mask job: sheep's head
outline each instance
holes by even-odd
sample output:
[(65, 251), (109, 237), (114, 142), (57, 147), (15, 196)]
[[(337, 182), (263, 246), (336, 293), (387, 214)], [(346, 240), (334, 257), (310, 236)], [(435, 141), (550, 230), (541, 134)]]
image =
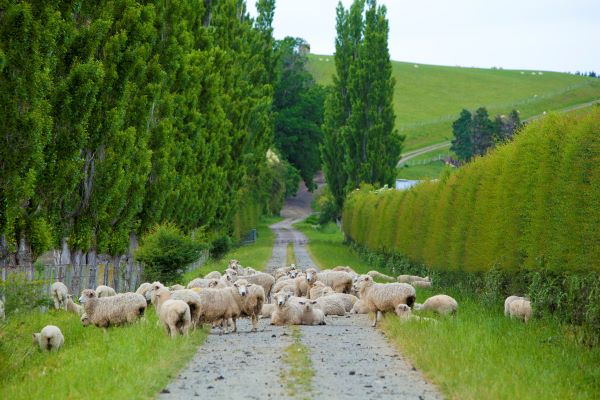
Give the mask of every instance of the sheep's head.
[(97, 297), (96, 292), (92, 289), (87, 289), (83, 290), (79, 299), (79, 301), (81, 304), (85, 304), (85, 303), (88, 299), (95, 298)]
[(165, 288), (161, 288), (154, 292), (155, 303), (157, 303), (165, 301), (169, 299), (170, 297), (170, 291)]
[(317, 273), (316, 269), (312, 268), (310, 268), (306, 270), (306, 277), (308, 281), (312, 284), (314, 284), (317, 278)]
[(239, 261), (235, 259), (231, 259), (228, 264), (228, 269), (232, 269), (236, 271), (238, 271), (241, 265), (240, 265)]
[(293, 279), (297, 277), (298, 275), (298, 270), (294, 269), (293, 269), (288, 272), (288, 276)]
[(235, 282), (237, 280), (238, 274), (237, 270), (230, 268), (228, 268), (225, 272), (225, 274), (227, 281), (231, 282)]
[(239, 294), (244, 297), (248, 294), (248, 288), (253, 285), (252, 284), (247, 282), (245, 279), (239, 279), (241, 280), (237, 280), (234, 284), (234, 287), (237, 289)]
[(313, 300), (306, 300), (302, 299), (304, 300), (299, 300), (298, 303), (308, 312), (312, 311), (314, 305), (315, 306), (317, 303), (317, 301)]
[(33, 333), (32, 338), (32, 343), (37, 345), (38, 344), (39, 344), (40, 333)]
[(157, 291), (165, 286), (161, 283), (157, 281), (156, 280), (153, 284), (152, 282), (151, 290), (153, 291)]
[(214, 288), (218, 286), (219, 280), (215, 279), (211, 279), (208, 284), (209, 289), (210, 288)]
[(363, 289), (373, 285), (373, 280), (370, 276), (366, 275), (362, 275), (358, 277), (356, 281), (353, 285), (353, 289), (357, 291), (359, 291), (363, 290)]
[(396, 314), (400, 317), (403, 318), (407, 318), (409, 317), (411, 313), (411, 309), (408, 305), (404, 304), (398, 304), (395, 309)]
[(81, 317), (80, 320), (82, 324), (84, 327), (89, 325), (90, 323), (90, 321), (88, 315), (84, 313)]
[(278, 307), (280, 307), (284, 306), (287, 301), (291, 298), (291, 293), (286, 291), (281, 291), (283, 292), (278, 292), (275, 296), (275, 302)]

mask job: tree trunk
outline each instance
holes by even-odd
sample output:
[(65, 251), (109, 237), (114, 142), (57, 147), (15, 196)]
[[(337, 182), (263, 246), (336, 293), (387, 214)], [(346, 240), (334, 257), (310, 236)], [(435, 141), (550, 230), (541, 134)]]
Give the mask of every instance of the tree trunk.
[(95, 249), (93, 249), (88, 252), (87, 262), (89, 266), (90, 264), (89, 274), (87, 288), (93, 289), (97, 286), (96, 282), (97, 268), (97, 260), (96, 253)]
[(121, 256), (113, 256), (112, 258), (113, 270), (113, 282), (112, 286), (115, 290), (117, 292), (121, 291), (120, 290), (120, 262)]
[(68, 246), (68, 238), (64, 237), (61, 240), (61, 249), (60, 256), (58, 264), (61, 265), (66, 265), (70, 263), (71, 261), (71, 254), (70, 250)]
[(83, 254), (82, 250), (79, 249), (72, 253), (70, 264), (73, 273), (70, 285), (67, 282), (67, 286), (70, 287), (72, 293), (77, 294), (79, 293), (80, 281), (80, 274), (81, 276), (80, 267)]
[(126, 284), (129, 291), (134, 291), (139, 282), (137, 282), (134, 271), (135, 263), (134, 256), (135, 251), (138, 247), (138, 243), (136, 233), (132, 232), (129, 239), (129, 246), (126, 263)]
[(22, 267), (28, 268), (29, 270), (30, 279), (33, 280), (35, 271), (34, 270), (32, 260), (32, 252), (30, 244), (25, 237), (21, 237), (17, 254), (17, 264)]

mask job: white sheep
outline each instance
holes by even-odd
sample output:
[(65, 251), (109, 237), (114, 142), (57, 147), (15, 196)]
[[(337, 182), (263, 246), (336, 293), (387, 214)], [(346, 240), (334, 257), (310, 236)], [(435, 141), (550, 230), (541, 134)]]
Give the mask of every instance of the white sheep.
[(39, 346), (40, 350), (45, 351), (57, 351), (63, 346), (64, 342), (64, 337), (61, 331), (57, 326), (51, 325), (47, 325), (38, 333), (33, 333), (33, 343)]
[(249, 283), (255, 284), (261, 286), (263, 289), (266, 297), (269, 298), (272, 290), (275, 284), (275, 279), (272, 275), (265, 273), (259, 272), (254, 274), (242, 276), (237, 275), (235, 276), (231, 275), (231, 282), (235, 282), (239, 279), (245, 279)]
[(363, 301), (359, 299), (353, 306), (353, 307), (350, 312), (354, 314), (367, 314), (369, 313), (369, 309)]
[(322, 296), (313, 301), (317, 302), (316, 303), (316, 307), (322, 310), (325, 315), (333, 315), (344, 316), (346, 312), (345, 304), (344, 300), (336, 297), (330, 296)]
[(505, 316), (509, 316), (510, 314), (510, 309), (509, 307), (511, 302), (515, 300), (528, 300), (527, 298), (514, 295), (512, 296), (510, 296), (505, 299), (504, 308), (504, 312)]
[(116, 291), (111, 287), (105, 285), (101, 285), (97, 287), (95, 291), (98, 298), (109, 297), (114, 296), (116, 295)]
[(367, 275), (371, 276), (373, 279), (378, 278), (387, 281), (392, 282), (396, 281), (396, 278), (384, 274), (380, 272), (375, 270), (372, 270), (368, 272)]
[(440, 294), (441, 295), (436, 295), (429, 298), (422, 304), (416, 303), (414, 305), (414, 309), (420, 311), (432, 311), (437, 313), (441, 315), (456, 314), (458, 308), (458, 304), (456, 300), (451, 297), (446, 295)]
[(171, 291), (163, 288), (157, 291), (154, 296), (156, 303), (156, 307), (159, 319), (164, 325), (168, 336), (175, 338), (179, 332), (183, 336), (187, 336), (191, 323), (191, 319), (190, 308), (186, 302), (182, 300), (171, 299)]
[(205, 275), (204, 278), (205, 279), (221, 279), (222, 275), (219, 271), (211, 271), (211, 272)]
[(289, 276), (290, 272), (293, 271), (297, 271), (295, 264), (291, 264), (291, 266), (287, 267), (281, 267), (276, 269), (273, 274), (273, 275), (277, 281), (278, 280), (282, 277), (285, 276)]
[(416, 280), (411, 283), (410, 283), (413, 287), (418, 288), (431, 288), (432, 286), (432, 282), (430, 281)]
[(147, 282), (143, 283), (137, 288), (137, 289), (135, 293), (139, 294), (143, 296), (147, 299), (147, 303), (149, 304), (151, 300), (152, 299), (148, 296), (147, 298), (146, 294), (151, 290), (152, 284)]
[[(199, 323), (200, 313), (201, 300), (199, 295), (197, 291), (193, 289), (182, 289), (180, 290), (172, 291), (170, 298), (174, 300), (181, 300), (187, 303), (190, 311), (192, 326), (195, 329)], [(161, 289), (157, 289), (160, 291)]]
[(293, 325), (300, 325), (302, 320), (303, 310), (302, 306), (298, 302), (299, 298), (295, 297), (289, 292), (280, 292), (275, 295), (275, 308), (271, 315), (271, 325), (284, 325), (288, 324)]
[(399, 275), (396, 280), (400, 283), (406, 283), (411, 284), (416, 281), (424, 281), (428, 282), (432, 280), (428, 277), (423, 277), (412, 275)]
[(83, 305), (85, 313), (82, 317), (82, 323), (85, 325), (91, 323), (98, 327), (106, 328), (112, 325), (116, 326), (133, 322), (143, 315), (146, 309), (147, 305), (145, 297), (136, 293), (126, 293), (108, 297), (98, 298), (95, 291), (86, 288), (82, 293), (78, 301)]
[(60, 282), (54, 282), (51, 287), (51, 293), (54, 303), (55, 309), (60, 309), (67, 310), (67, 302), (68, 288), (64, 283)]
[(303, 312), (301, 318), (301, 325), (326, 325), (325, 320), (325, 314), (321, 309), (317, 307), (317, 301), (315, 300), (302, 299), (297, 301), (302, 308)]
[(359, 299), (355, 296), (351, 294), (332, 292), (333, 293), (328, 293), (323, 296), (323, 297), (332, 298), (338, 299), (341, 303), (343, 303), (346, 313), (347, 312), (351, 311), (354, 305)]
[(240, 316), (251, 318), (252, 326), (252, 331), (256, 333), (257, 329), (258, 319), (262, 311), (262, 308), (265, 301), (265, 293), (263, 287), (257, 284), (253, 284), (244, 279), (239, 279), (234, 284), (235, 289), (237, 289), (237, 293), (234, 296), (241, 311)]
[(182, 285), (178, 284), (175, 284), (169, 287), (169, 289), (170, 291), (183, 290), (187, 288)]
[(244, 268), (240, 263), (238, 260), (233, 259), (229, 261), (228, 269), (232, 269), (236, 271), (238, 275), (243, 276), (257, 273), (258, 271), (257, 272), (254, 268), (248, 267)]
[(261, 309), (260, 317), (263, 318), (271, 318), (271, 316), (276, 306), (274, 303), (264, 303)]
[(414, 303), (416, 296), (416, 291), (411, 285), (404, 283), (394, 283), (380, 284), (374, 283), (373, 279), (367, 275), (363, 275), (357, 280), (356, 285), (360, 295), (360, 299), (364, 301), (367, 307), (370, 311), (375, 313), (374, 320), (372, 325), (374, 328), (381, 317), (382, 313), (389, 311), (395, 311), (396, 306), (401, 303), (406, 304), (410, 307)]
[(157, 281), (156, 281), (151, 284), (151, 288), (147, 290), (145, 294), (145, 298), (146, 298), (148, 302), (154, 304), (155, 300), (154, 299), (154, 293), (160, 289), (165, 287), (161, 282)]
[(196, 278), (194, 279), (188, 283), (187, 287), (188, 289), (197, 288), (207, 288), (212, 286), (210, 285), (217, 281), (218, 281), (218, 279), (210, 278)]
[(306, 270), (308, 280), (312, 286), (315, 281), (321, 281), (326, 285), (332, 287), (334, 291), (341, 293), (348, 293), (351, 291), (353, 282), (353, 277), (349, 272), (328, 270), (317, 272), (315, 268), (311, 268)]
[(417, 320), (418, 321), (430, 322), (436, 324), (439, 322), (435, 319), (429, 318), (416, 316), (412, 314), (412, 310), (408, 305), (404, 304), (398, 304), (395, 310), (396, 315), (398, 316), (401, 321)]
[(332, 288), (324, 284), (323, 282), (317, 281), (311, 287), (309, 291), (309, 294), (308, 298), (313, 300), (318, 298), (329, 294), (336, 293)]
[(521, 299), (517, 299), (510, 302), (509, 307), (510, 318), (515, 318), (522, 319), (526, 324), (531, 317), (532, 313), (531, 303), (529, 300)]
[(67, 310), (68, 312), (72, 312), (77, 314), (80, 316), (82, 316), (84, 312), (83, 306), (80, 305), (73, 302), (73, 295), (69, 294), (67, 297)]
[(234, 297), (238, 290), (234, 287), (218, 288), (202, 288), (197, 292), (200, 298), (199, 323), (212, 323), (221, 322), (221, 331), (228, 333), (228, 322), (230, 318), (233, 325), (233, 332), (237, 331), (236, 319), (240, 316), (241, 312), (240, 306)]
[(308, 296), (309, 290), (309, 283), (305, 275), (306, 274), (300, 274), (292, 278), (291, 277), (279, 280), (273, 285), (272, 292), (275, 293), (285, 290), (292, 292), (297, 297), (304, 297)]

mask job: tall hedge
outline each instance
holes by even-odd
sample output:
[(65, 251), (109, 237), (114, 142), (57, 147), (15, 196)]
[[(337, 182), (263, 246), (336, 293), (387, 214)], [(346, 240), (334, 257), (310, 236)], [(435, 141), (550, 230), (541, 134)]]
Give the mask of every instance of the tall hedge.
[(600, 271), (600, 106), (585, 116), (551, 115), (528, 126), (513, 142), (500, 147), (487, 156), (478, 158), (455, 172), (444, 175), (438, 181), (426, 182), (406, 191), (361, 189), (349, 195), (343, 213), (343, 229), (349, 239), (372, 250), (403, 254), (413, 260), (440, 270), (461, 270), (469, 272), (484, 272), (494, 268), (510, 271), (529, 270), (560, 271)]

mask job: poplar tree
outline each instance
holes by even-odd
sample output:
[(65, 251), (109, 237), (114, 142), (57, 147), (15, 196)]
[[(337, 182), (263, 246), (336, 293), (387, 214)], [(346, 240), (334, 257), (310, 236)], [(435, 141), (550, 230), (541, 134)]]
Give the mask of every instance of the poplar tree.
[(470, 160), (473, 156), (473, 144), (471, 134), (472, 115), (470, 111), (463, 109), (458, 119), (452, 123), (452, 127), (454, 138), (450, 150), (454, 152), (458, 158), (460, 160), (465, 162)]
[(482, 156), (494, 145), (493, 138), (493, 124), (490, 119), (486, 108), (480, 107), (474, 113), (471, 124), (471, 130), (473, 149), (473, 156)]

